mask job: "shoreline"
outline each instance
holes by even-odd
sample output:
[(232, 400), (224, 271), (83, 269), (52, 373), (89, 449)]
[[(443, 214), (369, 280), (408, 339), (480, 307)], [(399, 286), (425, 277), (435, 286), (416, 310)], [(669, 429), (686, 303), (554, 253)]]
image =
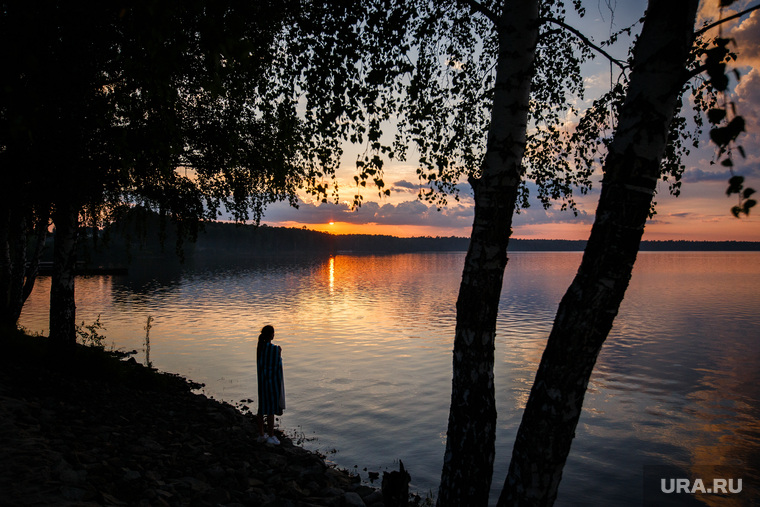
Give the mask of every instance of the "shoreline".
[(0, 503), (16, 505), (190, 505), (384, 506), (381, 490), (362, 484), (360, 477), (326, 463), (325, 458), (294, 443), (288, 436), (278, 430), (279, 446), (255, 442), (258, 435), (255, 419), (229, 404), (192, 391), (200, 385), (177, 375), (156, 371), (103, 350), (79, 345), (63, 362), (60, 354), (52, 354), (46, 337), (30, 337), (20, 333), (3, 333), (0, 337), (4, 351), (0, 363), (0, 495)]

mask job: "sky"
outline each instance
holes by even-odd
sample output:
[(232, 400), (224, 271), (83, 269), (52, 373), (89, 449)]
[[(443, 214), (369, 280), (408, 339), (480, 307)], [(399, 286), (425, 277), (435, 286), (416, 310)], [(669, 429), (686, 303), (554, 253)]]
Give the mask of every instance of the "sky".
[[(299, 208), (295, 209), (284, 203), (270, 204), (261, 223), (273, 226), (305, 228), (339, 234), (388, 234), (398, 236), (452, 236), (469, 237), (472, 223), (473, 203), (469, 186), (463, 182), (459, 202), (449, 198), (449, 204), (441, 209), (417, 199), (420, 186), (413, 162), (386, 162), (384, 180), (391, 190), (391, 196), (380, 198), (371, 188), (363, 189), (363, 205), (353, 211), (347, 203), (315, 203), (306, 195), (301, 196)], [(737, 202), (735, 196), (728, 197), (725, 192), (730, 175), (727, 169), (711, 162), (715, 159), (715, 149), (709, 142), (705, 131), (700, 149), (692, 151), (685, 161), (684, 183), (679, 198), (669, 195), (667, 184), (660, 184), (655, 200), (657, 213), (648, 223), (643, 238), (647, 240), (713, 240), (760, 241), (760, 207), (748, 218), (737, 219), (729, 211)], [(760, 11), (754, 11), (748, 16), (723, 26), (723, 35), (735, 38), (738, 55), (736, 66), (742, 78), (734, 83), (731, 97), (747, 124), (747, 131), (739, 139), (747, 158), (735, 157), (735, 173), (745, 177), (746, 185), (760, 190)], [(597, 176), (593, 190), (584, 196), (577, 196), (578, 212), (562, 211), (556, 206), (546, 210), (536, 202), (513, 217), (513, 237), (539, 239), (587, 239), (594, 217), (601, 177)], [(607, 34), (626, 26), (643, 15), (645, 2), (607, 0), (603, 2), (587, 2), (587, 15), (573, 24), (596, 41), (604, 39)], [(594, 99), (610, 80), (609, 63), (599, 57), (585, 67), (587, 88), (586, 99)], [(347, 145), (343, 166), (337, 173), (341, 199), (350, 199), (357, 190), (353, 180), (357, 150)], [(703, 1), (700, 14), (704, 17), (718, 18), (717, 0)], [(627, 43), (609, 49), (612, 55), (625, 60)], [(759, 2), (738, 1), (732, 8), (738, 11)], [(611, 2), (614, 9), (614, 16), (607, 7)]]

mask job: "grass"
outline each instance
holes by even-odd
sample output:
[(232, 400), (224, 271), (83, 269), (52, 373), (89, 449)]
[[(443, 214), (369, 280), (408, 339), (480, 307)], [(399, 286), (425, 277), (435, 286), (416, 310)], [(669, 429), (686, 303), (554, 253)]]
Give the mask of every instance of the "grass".
[(48, 337), (31, 335), (17, 330), (0, 330), (0, 348), (2, 352), (0, 362), (4, 371), (10, 368), (23, 368), (27, 370), (42, 369), (55, 372), (69, 377), (106, 382), (143, 390), (156, 391), (191, 391), (204, 386), (174, 374), (160, 372), (152, 368), (141, 365), (128, 353), (121, 351), (110, 351), (98, 346), (86, 346), (78, 343), (72, 347), (63, 347), (53, 343)]

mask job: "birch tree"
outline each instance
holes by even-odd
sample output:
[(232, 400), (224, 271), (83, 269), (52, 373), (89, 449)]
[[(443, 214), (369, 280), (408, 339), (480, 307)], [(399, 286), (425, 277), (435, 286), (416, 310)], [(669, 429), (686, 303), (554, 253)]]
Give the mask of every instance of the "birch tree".
[[(294, 103), (302, 110), (296, 134), (311, 155), (296, 159), (299, 182), (326, 200), (346, 141), (365, 146), (357, 159), (355, 203), (361, 204), (363, 187), (387, 194), (382, 171), (385, 160), (414, 160), (424, 188), (419, 197), (441, 204), (457, 196), (457, 185), (465, 178), (473, 189), (475, 215), (458, 298), (453, 357), (452, 395), (438, 504), (443, 505), (487, 505), (493, 469), (496, 417), (493, 376), (496, 318), (514, 210), (527, 201), (527, 181), (536, 182), (540, 201), (560, 200), (563, 207), (574, 207), (573, 193), (590, 189), (593, 164), (583, 162), (600, 155), (577, 143), (575, 151), (564, 149), (561, 124), (576, 113), (571, 99), (584, 97), (579, 64), (594, 53), (609, 57), (604, 50), (567, 24), (564, 3), (559, 0), (406, 2), (380, 1), (372, 2), (306, 2), (292, 13), (272, 51), (271, 88), (256, 80), (266, 103), (284, 104), (290, 120)], [(674, 10), (663, 0), (652, 0), (634, 60), (629, 88), (615, 88), (616, 97), (626, 97), (607, 159), (597, 219), (578, 277), (564, 298), (525, 413), (501, 501), (503, 505), (550, 505), (554, 500), (593, 363), (617, 313), (634, 262), (656, 181), (664, 176), (678, 177), (679, 164), (661, 167), (666, 152), (678, 158), (671, 135), (680, 95), (687, 77), (686, 61), (693, 34), (694, 0), (679, 0)], [(192, 182), (186, 182), (188, 203), (198, 203)], [(217, 174), (198, 171), (200, 183), (212, 182)], [(399, 134), (388, 139), (389, 125), (396, 125)], [(583, 15), (582, 3), (575, 1), (572, 8)], [(176, 186), (147, 185), (157, 191)]]
[[(728, 82), (725, 67), (727, 39), (718, 37), (708, 49), (701, 51), (696, 46), (695, 22), (698, 5), (696, 0), (673, 2), (650, 0), (642, 31), (636, 43), (627, 90), (617, 118), (617, 126), (604, 161), (602, 188), (595, 219), (579, 270), (561, 301), (517, 434), (509, 470), (498, 505), (553, 505), (564, 467), (573, 440), (587, 386), (597, 357), (611, 329), (629, 282), (647, 220), (650, 216), (657, 183), (663, 177), (669, 144), (674, 143), (674, 123), (690, 78), (706, 71), (709, 78), (700, 91), (725, 92)], [(708, 118), (714, 124), (710, 137), (723, 155), (743, 129), (743, 121), (740, 116), (727, 117), (711, 99)], [(753, 204), (749, 206), (732, 213), (747, 213)], [(707, 57), (702, 61), (694, 61), (694, 54)], [(747, 202), (751, 192), (741, 195)]]
[[(146, 0), (125, 5), (109, 2), (4, 2), (0, 16), (5, 68), (2, 90), (2, 159), (7, 192), (20, 197), (3, 203), (15, 206), (10, 215), (28, 214), (33, 205), (51, 216), (55, 228), (54, 269), (51, 286), (50, 335), (54, 342), (73, 344), (75, 337), (75, 307), (74, 262), (80, 224), (96, 226), (110, 220), (119, 208), (138, 204), (160, 211), (191, 235), (202, 219), (214, 218), (223, 206), (239, 220), (258, 219), (266, 203), (293, 198), (303, 179), (295, 150), (300, 142), (294, 104), (270, 99), (267, 70), (285, 6), (260, 2), (253, 4), (195, 1), (175, 3)], [(3, 255), (2, 288), (17, 309), (18, 268), (9, 269), (11, 255)], [(9, 251), (22, 251), (21, 235), (5, 234), (6, 228), (0, 228)], [(7, 314), (9, 322), (18, 316), (15, 310)]]
[(618, 117), (618, 123), (605, 160), (601, 194), (594, 223), (578, 273), (561, 301), (518, 431), (508, 475), (498, 505), (551, 505), (555, 500), (564, 465), (574, 436), (587, 386), (597, 357), (614, 321), (628, 285), (655, 192), (672, 125), (684, 87), (689, 55), (693, 46), (697, 0), (670, 2), (654, 0), (649, 3), (643, 28), (636, 45), (627, 92)]
[[(578, 65), (592, 54), (598, 54), (627, 71), (629, 63), (612, 58), (604, 49), (566, 23), (563, 2), (510, 2), (466, 0), (431, 4), (380, 2), (363, 11), (338, 9), (330, 19), (336, 41), (348, 33), (350, 53), (341, 53), (327, 42), (316, 43), (297, 60), (310, 79), (294, 84), (306, 106), (307, 116), (344, 140), (365, 143), (366, 153), (357, 159), (357, 187), (375, 185), (381, 194), (385, 192), (382, 177), (383, 158), (409, 158), (412, 145), (417, 152), (418, 176), (428, 187), (419, 196), (440, 204), (455, 195), (458, 182), (465, 177), (473, 188), (475, 216), (459, 294), (453, 356), (452, 396), (438, 505), (486, 505), (491, 481), (496, 418), (493, 377), (496, 318), (514, 210), (527, 199), (526, 181), (535, 181), (542, 202), (559, 199), (564, 207), (574, 207), (573, 192), (586, 192), (596, 160), (606, 155), (598, 216), (578, 275), (563, 301), (523, 419), (501, 505), (548, 505), (553, 502), (595, 358), (611, 326), (625, 292), (658, 179), (667, 179), (672, 193), (678, 193), (686, 140), (697, 138), (684, 130), (679, 101), (693, 72), (688, 66), (694, 35), (695, 1), (651, 2), (631, 66), (630, 86), (618, 85), (582, 119), (598, 128), (612, 124), (605, 107), (612, 102), (620, 115), (613, 142), (574, 135), (564, 142), (561, 122), (576, 113), (567, 96), (583, 97)], [(399, 132), (394, 142), (384, 142), (382, 125), (397, 118)], [(579, 14), (583, 14), (581, 2), (572, 2)], [(334, 69), (331, 79), (316, 79)], [(313, 41), (299, 33), (291, 39)]]
[[(306, 128), (325, 147), (319, 151), (335, 154), (333, 139), (365, 145), (365, 151), (357, 160), (355, 203), (361, 204), (363, 187), (374, 187), (381, 195), (387, 192), (381, 176), (384, 160), (414, 160), (424, 188), (419, 197), (440, 204), (457, 197), (456, 188), (462, 179), (468, 180), (474, 192), (475, 217), (457, 304), (457, 322), (454, 341), (452, 397), (439, 500), (441, 505), (483, 505), (487, 503), (493, 468), (496, 419), (493, 377), (496, 320), (513, 214), (518, 203), (527, 199), (526, 178), (537, 182), (541, 200), (565, 199), (565, 206), (573, 206), (572, 191), (588, 189), (590, 173), (573, 172), (568, 162), (550, 157), (537, 146), (551, 144), (550, 137), (572, 108), (571, 98), (582, 94), (581, 62), (591, 54), (580, 38), (569, 38), (546, 22), (547, 18), (563, 24), (565, 13), (563, 2), (530, 0), (523, 2), (482, 1), (410, 2), (381, 1), (363, 5), (365, 10), (340, 4), (311, 5), (308, 19), (318, 20), (319, 37), (307, 23), (297, 22), (283, 36), (284, 55), (291, 59), (279, 67), (304, 69), (303, 75), (295, 77), (293, 88), (305, 110)], [(389, 140), (382, 132), (395, 122), (399, 133)], [(526, 149), (542, 156), (524, 159)], [(529, 134), (528, 125), (542, 126)]]

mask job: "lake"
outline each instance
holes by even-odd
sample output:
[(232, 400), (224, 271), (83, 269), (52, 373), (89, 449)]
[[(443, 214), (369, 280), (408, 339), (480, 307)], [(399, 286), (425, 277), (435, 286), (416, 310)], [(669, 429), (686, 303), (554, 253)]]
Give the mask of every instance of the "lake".
[[(322, 258), (273, 258), (203, 261), (195, 259), (183, 266), (160, 260), (136, 260), (127, 276), (90, 276), (77, 278), (78, 321), (89, 325), (100, 315), (108, 348), (138, 349), (137, 361), (145, 361), (145, 324), (151, 316), (150, 359), (155, 367), (204, 383), (203, 393), (236, 405), (256, 395), (255, 348), (261, 326), (275, 326), (275, 343), (282, 345), (288, 406), (279, 427), (307, 447), (325, 454), (327, 459), (368, 479), (368, 473), (396, 469), (400, 459), (412, 475), (412, 488), (423, 496), (437, 490), (443, 456), (451, 385), (451, 356), (455, 324), (455, 306), (464, 252), (388, 255), (340, 255)], [(695, 479), (715, 471), (742, 482), (742, 494), (677, 496), (684, 505), (748, 505), (760, 496), (760, 253), (689, 252), (667, 253), (641, 252), (617, 320), (596, 364), (556, 505), (642, 506), (644, 471), (656, 469)], [(581, 258), (580, 252), (511, 253), (499, 309), (495, 372), (498, 418), (496, 460), (491, 499), (495, 503), (506, 475), (514, 437), (560, 299), (575, 274)], [(49, 278), (41, 276), (19, 322), (29, 331), (47, 333)]]

